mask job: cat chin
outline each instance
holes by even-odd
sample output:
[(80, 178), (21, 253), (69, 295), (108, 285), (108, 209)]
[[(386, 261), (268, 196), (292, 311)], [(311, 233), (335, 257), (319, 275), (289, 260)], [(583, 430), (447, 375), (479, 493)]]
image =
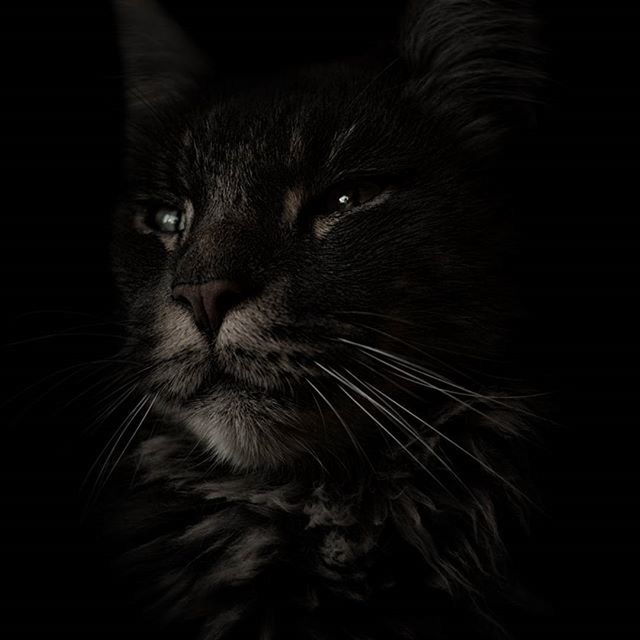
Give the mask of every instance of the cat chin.
[(229, 385), (220, 385), (205, 396), (201, 395), (178, 406), (162, 401), (162, 409), (164, 413), (190, 431), (220, 462), (240, 470), (253, 469), (276, 469), (288, 466), (310, 451), (306, 440), (313, 440), (313, 431), (318, 427), (304, 409), (289, 398), (270, 396), (262, 392), (250, 391)]

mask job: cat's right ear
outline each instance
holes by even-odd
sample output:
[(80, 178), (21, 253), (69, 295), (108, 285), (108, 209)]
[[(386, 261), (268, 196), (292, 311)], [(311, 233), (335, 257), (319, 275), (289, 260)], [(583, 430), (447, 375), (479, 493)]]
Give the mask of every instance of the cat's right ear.
[(205, 56), (200, 52), (177, 22), (154, 0), (114, 0), (117, 29), (121, 55), (128, 118), (136, 119), (152, 112), (166, 103), (175, 101), (194, 90), (202, 79), (210, 72), (210, 66)]

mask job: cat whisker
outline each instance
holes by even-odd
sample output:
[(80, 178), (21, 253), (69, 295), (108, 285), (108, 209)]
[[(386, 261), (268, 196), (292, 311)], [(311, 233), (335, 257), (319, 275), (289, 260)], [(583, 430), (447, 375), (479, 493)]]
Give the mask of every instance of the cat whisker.
[(38, 309), (25, 312), (16, 315), (14, 320), (23, 320), (30, 317), (46, 315), (69, 316), (76, 316), (94, 319), (104, 320), (104, 318), (98, 314), (96, 314), (68, 309)]
[(101, 332), (70, 332), (62, 331), (64, 332), (47, 334), (30, 338), (23, 339), (3, 344), (3, 348), (8, 348), (18, 346), (50, 340), (69, 338), (106, 338), (122, 340), (126, 337), (124, 334), (113, 334)]
[[(387, 367), (393, 370), (391, 374), (408, 381), (419, 386), (423, 386), (431, 390), (441, 393), (455, 402), (493, 423), (502, 429), (504, 426), (499, 420), (474, 406), (459, 397), (461, 394), (452, 393), (418, 377), (402, 368), (396, 364), (391, 363), (370, 353), (364, 352), (371, 358), (383, 364)], [(497, 402), (498, 405), (506, 406), (511, 410), (516, 410), (515, 408), (509, 407), (503, 403)], [(484, 399), (480, 397), (475, 398), (479, 400)], [(522, 413), (528, 413), (523, 410)]]
[[(398, 355), (382, 349), (344, 338), (338, 338), (338, 340), (366, 350), (369, 350), (401, 362), (408, 367), (412, 368), (437, 381), (442, 382), (454, 388), (459, 389), (464, 393), (477, 398), (481, 395), (472, 391), (445, 378), (428, 369), (410, 361)], [(410, 346), (410, 344), (386, 332), (378, 331), (384, 335), (397, 340), (405, 345)], [(425, 355), (430, 356), (426, 351), (417, 350)]]
[[(104, 392), (108, 391), (113, 385), (117, 384), (125, 378), (131, 379), (140, 372), (138, 370), (132, 371), (123, 370), (125, 371), (115, 372), (110, 376), (101, 378), (81, 391), (59, 407), (58, 412), (63, 410), (94, 390), (98, 386), (102, 385), (101, 391)], [(114, 394), (109, 393), (100, 400), (100, 396), (96, 396), (99, 401), (103, 401), (109, 398)], [(122, 387), (117, 388), (121, 389)]]
[(444, 466), (477, 503), (481, 506), (475, 495), (470, 488), (444, 458), (430, 445), (425, 440), (398, 412), (394, 410), (388, 402), (384, 399), (379, 390), (373, 385), (360, 378), (348, 369), (344, 368), (345, 372), (376, 395), (380, 400), (379, 408), (400, 426), (404, 428), (407, 432)]
[[(98, 405), (106, 401), (114, 395), (120, 390), (128, 386), (143, 374), (157, 367), (157, 363), (150, 363), (144, 366), (122, 371), (121, 373), (114, 382), (118, 382), (124, 379), (125, 381), (123, 385), (115, 390), (105, 394), (99, 397)], [(108, 391), (108, 387), (102, 391)]]
[[(115, 430), (105, 446), (89, 469), (85, 478), (81, 486), (84, 486), (90, 477), (93, 471), (104, 456), (104, 460), (95, 482), (88, 502), (92, 502), (97, 495), (100, 482), (104, 475), (107, 467), (119, 443), (130, 425), (143, 408), (145, 403), (149, 398), (149, 394), (144, 394), (143, 396), (129, 413), (119, 428)], [(105, 457), (106, 451), (110, 452)]]
[(94, 360), (92, 361), (76, 363), (56, 370), (46, 375), (25, 387), (9, 398), (7, 398), (0, 403), (0, 407), (7, 406), (19, 398), (26, 393), (33, 390), (51, 378), (57, 378), (62, 374), (74, 370), (71, 374), (61, 381), (59, 379), (58, 382), (53, 388), (55, 388), (80, 371), (79, 370), (90, 367), (96, 364), (108, 363), (111, 360)]
[[(340, 310), (338, 311), (333, 311), (333, 315), (358, 315), (389, 320), (393, 322), (407, 325), (418, 328), (424, 328), (424, 322), (419, 322), (415, 320), (410, 320), (406, 318), (373, 312), (358, 310), (350, 311)], [(468, 345), (450, 342), (451, 344), (465, 350), (464, 351), (445, 347), (435, 344), (430, 344), (429, 349), (477, 360), (493, 362), (499, 362), (498, 359), (489, 357), (470, 352)], [(354, 326), (358, 326), (373, 330), (375, 328), (352, 321), (345, 323)], [(459, 372), (466, 377), (470, 377), (465, 372)], [(436, 359), (430, 352), (429, 357)], [(443, 364), (448, 365), (443, 361), (439, 361)], [(389, 337), (395, 338), (395, 336), (389, 335)]]
[[(381, 412), (388, 417), (396, 424), (404, 428), (409, 434), (435, 457), (470, 493), (475, 498), (468, 487), (449, 465), (439, 455), (397, 412), (375, 400), (361, 388), (358, 388), (357, 384), (351, 382), (333, 370), (326, 368), (327, 373), (336, 377), (368, 401)], [(452, 495), (450, 488), (445, 486), (442, 482), (431, 470), (427, 469), (425, 465), (418, 461), (421, 467), (443, 488)], [(353, 377), (357, 382), (366, 386), (371, 390), (375, 392), (375, 387), (368, 384), (346, 368), (343, 370)], [(405, 446), (400, 443), (409, 454), (408, 445)]]
[(443, 432), (382, 391), (378, 390), (381, 395), (403, 412), (409, 415), (434, 432), (464, 454), (472, 459), (489, 473), (501, 481), (507, 487), (534, 507), (539, 508), (538, 505), (519, 489), (491, 467), (491, 466), (476, 456)]
[[(404, 412), (412, 417), (434, 432), (466, 455), (474, 460), (492, 475), (498, 479), (515, 493), (537, 509), (539, 509), (538, 505), (514, 485), (496, 471), (489, 465), (431, 424), (407, 408), (379, 389), (378, 388), (377, 393)], [(434, 388), (444, 393), (470, 410), (474, 411), (487, 419), (491, 420), (501, 428), (504, 428), (502, 424), (494, 420), (476, 408), (436, 387)], [(363, 353), (387, 366), (394, 366), (384, 360), (373, 355), (364, 349), (360, 349)], [(367, 349), (384, 354), (387, 354), (382, 350), (367, 346)], [(429, 383), (424, 383), (425, 386), (434, 387)], [(370, 369), (377, 372), (374, 368)]]
[[(311, 392), (311, 397), (313, 400), (319, 416), (321, 420), (325, 442), (328, 441), (329, 431), (326, 419), (324, 413), (320, 404), (317, 398), (316, 393), (312, 387)], [(347, 467), (343, 458), (330, 447), (326, 452), (332, 455), (333, 459), (334, 457), (346, 471)], [(309, 382), (307, 378), (305, 378), (305, 381)]]
[(206, 461), (208, 462), (209, 458), (209, 452), (200, 450), (200, 457), (203, 459), (194, 463), (191, 462), (191, 459), (194, 454), (200, 447), (200, 442), (196, 439), (194, 439), (194, 443), (185, 456), (183, 460), (183, 464), (191, 464), (192, 468), (196, 468), (201, 465)]
[(390, 357), (401, 362), (406, 366), (415, 372), (419, 372), (430, 378), (459, 390), (457, 395), (470, 396), (482, 400), (493, 401), (497, 404), (503, 404), (507, 409), (518, 409), (503, 402), (505, 400), (520, 400), (538, 397), (546, 394), (511, 394), (489, 395), (474, 391), (454, 382), (447, 378), (419, 364), (410, 361), (395, 354), (387, 352)]
[(436, 482), (446, 491), (452, 495), (451, 489), (446, 486), (408, 447), (365, 407), (347, 391), (347, 387), (357, 393), (370, 402), (372, 405), (380, 410), (380, 405), (365, 392), (356, 385), (352, 383), (332, 370), (316, 362), (319, 367), (338, 381), (339, 388), (385, 433), (409, 455), (418, 465)]
[(313, 382), (307, 378), (305, 378), (307, 382), (310, 386), (328, 406), (341, 424), (359, 456), (365, 459), (375, 474), (375, 469), (370, 459), (359, 441), (335, 407)]
[[(344, 338), (338, 338), (339, 341), (355, 346), (372, 358), (379, 361), (388, 367), (401, 372), (407, 380), (443, 394), (455, 401), (461, 403), (486, 418), (495, 422), (494, 419), (459, 398), (467, 396), (486, 403), (501, 406), (509, 410), (536, 417), (536, 416), (522, 407), (506, 403), (503, 399), (522, 399), (518, 396), (490, 396), (475, 392), (435, 374), (429, 370), (414, 363), (402, 357), (379, 348), (357, 342)], [(448, 385), (458, 391), (446, 390), (425, 378), (429, 378)], [(393, 362), (387, 361), (379, 357), (390, 358)], [(424, 377), (417, 376), (416, 372), (421, 373)]]
[(415, 351), (437, 362), (458, 374), (466, 378), (471, 379), (468, 373), (463, 372), (459, 369), (449, 364), (420, 347), (399, 337), (375, 327), (360, 323), (350, 323), (381, 335), (382, 335), (402, 344)]
[(118, 457), (112, 465), (109, 472), (102, 482), (102, 487), (106, 486), (110, 478), (113, 474), (115, 470), (134, 440), (152, 409), (158, 397), (157, 392), (148, 404), (145, 411), (122, 450)]
[(383, 319), (387, 319), (392, 321), (418, 327), (422, 326), (418, 323), (401, 317), (388, 315), (374, 312), (362, 311), (357, 311), (340, 310), (332, 312), (337, 315), (359, 315), (370, 316)]
[[(107, 320), (103, 319), (99, 321), (89, 322), (84, 322), (80, 324), (70, 326), (66, 325), (60, 327), (61, 332), (68, 331), (75, 331), (80, 329), (98, 327), (110, 327), (116, 329), (123, 329), (123, 337), (126, 336), (128, 331), (132, 328), (129, 323), (110, 319)], [(99, 316), (87, 316), (95, 320)], [(36, 311), (30, 314), (26, 314), (26, 316), (31, 315), (35, 315)]]
[(393, 379), (383, 373), (378, 369), (372, 366), (360, 358), (354, 358), (354, 361), (363, 367), (371, 371), (385, 380), (385, 381), (401, 390), (405, 394), (419, 401), (424, 402), (424, 396), (416, 393), (399, 382), (395, 379)]
[[(319, 415), (321, 419), (323, 427), (323, 431), (326, 439), (328, 433), (327, 428), (327, 424), (325, 418), (324, 413), (318, 400), (316, 395), (312, 389), (311, 397), (313, 398), (316, 407)], [(305, 379), (308, 383), (308, 379)]]
[[(134, 375), (130, 374), (127, 378), (125, 383), (109, 393), (106, 397), (101, 400), (101, 404), (106, 404), (108, 405), (94, 420), (85, 430), (90, 431), (99, 426), (117, 410), (137, 388), (138, 384), (134, 380)], [(114, 396), (118, 396), (114, 401), (106, 402)]]
[(316, 453), (312, 449), (311, 447), (300, 438), (295, 437), (293, 438), (298, 446), (307, 452), (317, 463), (327, 476), (329, 474), (328, 470), (325, 465)]
[[(142, 456), (138, 454), (136, 464), (132, 473), (131, 478), (129, 484), (129, 489), (132, 489), (134, 487), (136, 478), (140, 470), (142, 463)], [(157, 420), (153, 425), (149, 434), (147, 438), (151, 439), (155, 436), (159, 423)], [(186, 463), (186, 457), (185, 460)]]
[[(22, 411), (14, 416), (12, 423), (13, 428), (22, 423), (26, 416), (32, 411), (48, 396), (54, 391), (62, 386), (78, 375), (82, 373), (86, 376), (92, 376), (100, 373), (109, 366), (110, 361), (93, 361), (86, 363), (79, 363), (50, 374), (35, 383), (24, 389), (7, 401), (7, 403), (13, 402), (30, 390), (42, 384), (47, 380), (60, 375), (60, 372), (69, 371), (69, 373), (61, 378), (58, 377), (54, 383), (49, 386), (41, 393), (30, 400), (28, 406)], [(95, 367), (96, 362), (100, 362), (101, 366)], [(83, 373), (88, 369), (90, 369), (88, 373)], [(99, 379), (104, 380), (105, 376)], [(65, 407), (59, 407), (60, 410)]]

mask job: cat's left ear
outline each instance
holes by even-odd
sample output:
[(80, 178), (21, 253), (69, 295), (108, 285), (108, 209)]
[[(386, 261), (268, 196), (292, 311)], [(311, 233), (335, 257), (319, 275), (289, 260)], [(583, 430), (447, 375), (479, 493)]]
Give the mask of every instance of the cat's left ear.
[(129, 116), (135, 118), (175, 100), (196, 89), (199, 83), (210, 71), (209, 63), (205, 56), (200, 52), (177, 22), (154, 0), (115, 0), (114, 2)]
[(543, 56), (538, 44), (539, 26), (529, 0), (410, 0), (404, 19), (399, 53), (409, 73), (407, 91), (418, 97), (436, 124), (446, 126), (465, 145), (485, 156), (499, 152), (506, 140), (517, 130), (523, 130), (535, 122), (536, 112), (546, 80), (542, 67)]

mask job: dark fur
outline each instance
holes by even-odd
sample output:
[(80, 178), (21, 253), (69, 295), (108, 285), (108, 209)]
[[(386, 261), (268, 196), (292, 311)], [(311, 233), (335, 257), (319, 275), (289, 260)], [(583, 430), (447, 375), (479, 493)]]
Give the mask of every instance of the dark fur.
[[(514, 303), (502, 263), (508, 244), (508, 211), (492, 172), (516, 126), (527, 121), (539, 76), (535, 64), (531, 17), (523, 2), (417, 2), (408, 14), (398, 60), (378, 59), (292, 70), (268, 77), (224, 79), (223, 74), (205, 77), (196, 53), (188, 49), (178, 63), (162, 58), (163, 87), (149, 81), (154, 61), (141, 49), (124, 51), (129, 72), (144, 71), (146, 80), (132, 86), (127, 189), (115, 221), (114, 264), (131, 334), (126, 357), (139, 363), (138, 386), (162, 425), (160, 434), (143, 438), (133, 458), (137, 478), (120, 518), (131, 537), (125, 557), (132, 580), (147, 585), (142, 599), (169, 625), (191, 624), (202, 638), (424, 638), (495, 634), (499, 627), (482, 612), (510, 589), (500, 532), (502, 520), (522, 511), (523, 497), (516, 487), (527, 412), (508, 386), (476, 371), (504, 356)], [(230, 312), (213, 341), (198, 331), (188, 310), (170, 298), (173, 284), (232, 278), (250, 283), (252, 296)], [(379, 181), (386, 195), (369, 207), (335, 216), (325, 214), (323, 194), (334, 184), (353, 178)], [(144, 227), (145, 216), (157, 205), (184, 207), (187, 200), (194, 214), (181, 238), (157, 236)], [(438, 370), (440, 391), (412, 381), (406, 365)], [(187, 45), (167, 19), (153, 20), (163, 37)], [(423, 443), (393, 419), (394, 411), (408, 419)], [(369, 398), (362, 379), (386, 394)], [(474, 395), (459, 395), (454, 383), (473, 388)], [(400, 355), (405, 362), (389, 359), (374, 348)], [(473, 366), (474, 381), (458, 373)], [(193, 82), (185, 70), (193, 60)]]

